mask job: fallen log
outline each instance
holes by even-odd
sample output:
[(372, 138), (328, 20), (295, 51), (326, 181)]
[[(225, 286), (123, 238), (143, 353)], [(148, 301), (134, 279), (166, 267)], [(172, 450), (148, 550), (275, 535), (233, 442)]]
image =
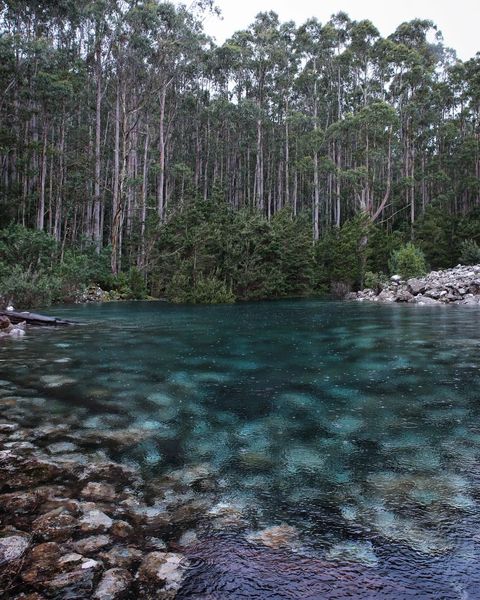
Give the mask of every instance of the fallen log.
[(0, 316), (7, 316), (13, 324), (25, 322), (29, 325), (46, 326), (66, 326), (79, 324), (79, 322), (52, 317), (26, 311), (22, 312), (16, 311), (0, 310)]

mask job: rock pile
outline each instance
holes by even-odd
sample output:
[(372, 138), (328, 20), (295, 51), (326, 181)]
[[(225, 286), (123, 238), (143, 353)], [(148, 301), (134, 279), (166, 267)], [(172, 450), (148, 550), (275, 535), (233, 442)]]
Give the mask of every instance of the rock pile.
[(399, 276), (393, 276), (389, 283), (376, 290), (368, 289), (346, 295), (347, 300), (378, 302), (382, 303), (407, 303), (423, 305), (450, 304), (457, 304), (473, 306), (480, 306), (480, 265), (472, 266), (458, 266), (452, 269), (441, 271), (434, 271), (421, 278), (415, 278), (405, 281)]
[(94, 285), (90, 285), (81, 291), (77, 293), (74, 299), (75, 303), (79, 304), (86, 303), (97, 303), (106, 302), (112, 299), (109, 293), (98, 286)]

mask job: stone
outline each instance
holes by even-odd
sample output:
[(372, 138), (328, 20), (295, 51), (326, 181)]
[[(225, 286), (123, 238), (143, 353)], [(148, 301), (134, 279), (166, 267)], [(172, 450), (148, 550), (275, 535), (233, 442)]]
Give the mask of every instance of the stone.
[(250, 534), (247, 539), (252, 542), (260, 543), (273, 549), (289, 548), (291, 549), (297, 547), (299, 542), (299, 535), (296, 528), (285, 524), (280, 524), (282, 525), (270, 527), (260, 531)]
[(163, 552), (152, 552), (145, 557), (136, 576), (139, 584), (139, 589), (143, 592), (153, 591), (154, 590), (158, 592), (157, 598), (166, 599), (174, 598), (181, 586), (187, 569), (189, 564), (186, 558), (182, 554)]
[(74, 452), (78, 450), (78, 446), (70, 442), (57, 442), (59, 443), (54, 443), (47, 446), (48, 451), (52, 454), (60, 454), (65, 453)]
[(87, 511), (79, 521), (80, 530), (84, 533), (105, 533), (110, 529), (114, 521), (104, 513), (102, 511), (94, 509)]
[(410, 302), (413, 300), (414, 296), (409, 291), (405, 290), (400, 290), (395, 299), (397, 301), (395, 302), (404, 303)]
[(89, 482), (83, 489), (81, 492), (81, 496), (87, 499), (95, 501), (102, 501), (111, 502), (115, 500), (116, 496), (115, 487), (112, 485), (107, 483)]
[(28, 537), (17, 535), (12, 535), (4, 538), (0, 538), (0, 566), (19, 559), (24, 555), (30, 544)]
[(143, 557), (143, 553), (138, 549), (133, 547), (119, 546), (115, 545), (110, 551), (100, 553), (98, 556), (104, 563), (110, 567), (114, 567), (130, 569), (139, 564)]
[(119, 568), (115, 568), (106, 571), (103, 575), (92, 597), (95, 600), (120, 600), (127, 595), (132, 583), (132, 576), (127, 570)]
[(68, 511), (63, 508), (59, 508), (42, 515), (33, 521), (32, 526), (33, 533), (39, 538), (45, 541), (64, 541), (70, 538), (77, 529), (79, 524), (76, 518), (71, 515)]
[(21, 575), (22, 580), (29, 585), (39, 585), (45, 580), (52, 577), (57, 568), (58, 561), (61, 556), (61, 550), (59, 544), (52, 542), (47, 542), (36, 546), (31, 550), (26, 559), (25, 563), (25, 567)]
[(23, 492), (16, 492), (12, 493), (0, 495), (0, 509), (11, 515), (22, 514), (26, 514), (30, 513), (35, 509), (39, 502), (39, 496), (37, 493)]
[(133, 536), (135, 531), (133, 527), (127, 522), (122, 520), (118, 520), (113, 523), (111, 530), (111, 534), (115, 537), (121, 539), (125, 539), (129, 538)]
[(181, 547), (188, 547), (196, 545), (199, 541), (195, 530), (189, 530), (185, 532), (184, 532), (180, 538), (177, 544)]
[(97, 536), (92, 536), (82, 539), (78, 541), (73, 544), (74, 549), (80, 554), (87, 555), (97, 552), (112, 544), (112, 539), (107, 535), (99, 535)]
[(408, 280), (407, 284), (408, 288), (408, 291), (413, 295), (417, 295), (424, 292), (425, 290), (425, 281), (421, 279), (413, 278)]

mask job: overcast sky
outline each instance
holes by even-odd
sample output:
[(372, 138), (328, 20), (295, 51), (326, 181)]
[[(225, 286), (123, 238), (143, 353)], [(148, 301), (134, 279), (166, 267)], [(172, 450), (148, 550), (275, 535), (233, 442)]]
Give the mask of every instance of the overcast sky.
[(443, 33), (446, 45), (455, 49), (459, 57), (465, 60), (475, 55), (480, 49), (480, 0), (397, 0), (391, 2), (381, 0), (217, 0), (217, 5), (223, 13), (223, 21), (216, 18), (207, 18), (205, 26), (208, 33), (221, 43), (235, 31), (246, 28), (253, 20), (257, 12), (273, 10), (279, 14), (281, 21), (294, 20), (298, 25), (314, 15), (323, 24), (332, 14), (342, 11), (347, 12), (354, 20), (370, 19), (385, 37), (393, 32), (400, 23), (416, 18), (427, 18), (433, 20)]

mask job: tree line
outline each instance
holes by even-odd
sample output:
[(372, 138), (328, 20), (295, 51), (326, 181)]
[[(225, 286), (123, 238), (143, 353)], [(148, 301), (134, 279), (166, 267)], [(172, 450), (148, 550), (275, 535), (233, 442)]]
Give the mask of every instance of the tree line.
[[(174, 296), (182, 280), (185, 298), (190, 288), (221, 287), (223, 294), (244, 298), (261, 296), (257, 282), (241, 292), (232, 274), (246, 255), (240, 253), (230, 267), (223, 246), (207, 252), (208, 240), (222, 231), (241, 248), (246, 235), (255, 248), (276, 245), (279, 255), (292, 254), (287, 245), (312, 258), (311, 268), (328, 271), (344, 237), (353, 229), (352, 256), (338, 258), (358, 265), (343, 278), (358, 284), (366, 267), (385, 271), (389, 253), (401, 242), (413, 240), (423, 248), (433, 266), (447, 266), (457, 258), (463, 236), (479, 240), (480, 180), (480, 54), (464, 63), (446, 46), (432, 21), (418, 19), (401, 24), (391, 36), (382, 37), (372, 21), (354, 21), (342, 12), (323, 24), (313, 18), (302, 24), (282, 23), (274, 12), (260, 13), (246, 30), (238, 31), (222, 45), (216, 45), (203, 31), (204, 12), (216, 9), (210, 0), (200, 0), (188, 6), (155, 0), (6, 0), (0, 7), (0, 216), (3, 225), (14, 223), (48, 234), (56, 240), (60, 261), (69, 247), (108, 253), (109, 268), (114, 275), (136, 268), (154, 292)], [(272, 255), (262, 251), (243, 269), (259, 271)], [(299, 286), (314, 289), (331, 277), (317, 275), (307, 287), (308, 267)], [(298, 292), (282, 284), (282, 294)]]

